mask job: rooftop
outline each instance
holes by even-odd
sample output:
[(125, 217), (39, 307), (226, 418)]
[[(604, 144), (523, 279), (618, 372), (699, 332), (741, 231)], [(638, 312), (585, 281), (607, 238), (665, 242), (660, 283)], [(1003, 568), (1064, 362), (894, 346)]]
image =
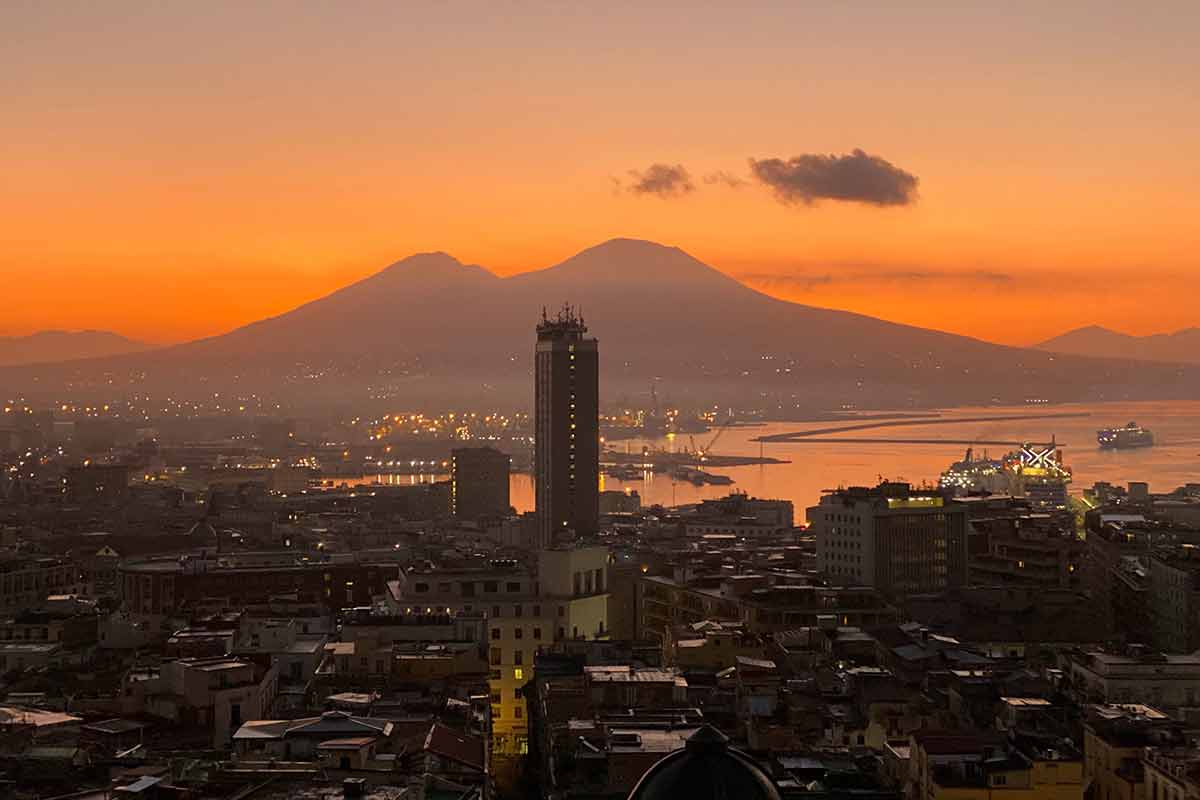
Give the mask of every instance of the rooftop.
[(617, 683), (640, 682), (674, 683), (682, 679), (674, 670), (646, 668), (640, 669), (629, 666), (585, 666), (584, 671), (589, 680), (594, 683)]

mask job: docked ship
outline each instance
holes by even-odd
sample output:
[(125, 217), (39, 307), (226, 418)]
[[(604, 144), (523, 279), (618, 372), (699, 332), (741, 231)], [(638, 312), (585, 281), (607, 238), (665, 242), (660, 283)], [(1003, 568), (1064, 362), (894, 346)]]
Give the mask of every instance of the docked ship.
[(957, 495), (976, 493), (1005, 493), (1011, 490), (1003, 459), (991, 459), (985, 454), (981, 457), (976, 456), (972, 448), (968, 448), (963, 460), (956, 462), (940, 475), (939, 485), (941, 489)]
[(1097, 431), (1097, 440), (1100, 447), (1104, 449), (1129, 449), (1153, 446), (1154, 442), (1154, 437), (1151, 431), (1141, 427), (1134, 422), (1129, 422), (1126, 426), (1101, 430)]
[(1028, 499), (1034, 510), (1055, 512), (1068, 509), (1068, 487), (1072, 479), (1071, 470), (1063, 464), (1063, 455), (1054, 440), (1047, 444), (1027, 444), (999, 459), (975, 456), (969, 448), (964, 459), (953, 464), (941, 475), (939, 485), (942, 490), (956, 496), (980, 493), (989, 494), (1001, 493)]

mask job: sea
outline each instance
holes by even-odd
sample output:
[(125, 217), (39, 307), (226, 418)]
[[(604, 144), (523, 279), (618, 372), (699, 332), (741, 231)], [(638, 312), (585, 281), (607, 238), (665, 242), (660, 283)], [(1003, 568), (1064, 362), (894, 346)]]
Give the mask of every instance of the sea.
[[(1071, 492), (1078, 495), (1099, 480), (1123, 485), (1135, 480), (1149, 482), (1151, 492), (1166, 492), (1188, 483), (1200, 482), (1200, 401), (965, 407), (937, 411), (937, 422), (828, 434), (839, 441), (820, 441), (821, 437), (777, 442), (758, 442), (758, 437), (844, 426), (841, 422), (780, 422), (728, 427), (711, 450), (720, 455), (767, 456), (787, 463), (704, 469), (731, 477), (734, 484), (697, 486), (659, 472), (631, 482), (602, 477), (603, 489), (639, 492), (643, 505), (686, 505), (740, 491), (756, 497), (791, 500), (798, 511), (817, 502), (823, 491), (854, 485), (871, 487), (882, 479), (935, 484), (941, 472), (973, 446), (976, 454), (1000, 457), (1022, 442), (1057, 443), (1073, 476)], [(1133, 421), (1154, 432), (1154, 447), (1131, 450), (1101, 450), (1096, 443), (1096, 430), (1123, 425)], [(692, 447), (687, 435), (625, 440), (612, 444), (619, 450), (639, 453), (643, 447), (673, 451)], [(534, 509), (533, 480), (527, 473), (511, 476), (510, 500), (520, 513)], [(393, 476), (394, 483), (429, 480), (435, 476)], [(692, 436), (701, 449), (716, 435), (712, 432)], [(910, 408), (897, 414), (915, 414)]]

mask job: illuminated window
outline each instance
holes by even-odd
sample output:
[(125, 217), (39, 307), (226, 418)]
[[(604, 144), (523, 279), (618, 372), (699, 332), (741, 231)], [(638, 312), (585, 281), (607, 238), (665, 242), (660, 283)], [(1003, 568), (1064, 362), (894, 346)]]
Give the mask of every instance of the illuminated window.
[(513, 671), (513, 676), (515, 680), (523, 680), (523, 669), (520, 667), (515, 667)]

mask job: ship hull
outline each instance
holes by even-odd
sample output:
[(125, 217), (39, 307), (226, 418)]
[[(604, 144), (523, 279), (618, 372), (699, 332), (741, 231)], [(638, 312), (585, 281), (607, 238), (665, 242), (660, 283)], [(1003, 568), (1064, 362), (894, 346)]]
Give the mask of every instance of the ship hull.
[(1153, 434), (1149, 431), (1132, 423), (1122, 428), (1106, 429), (1097, 431), (1097, 441), (1100, 449), (1135, 449), (1153, 446), (1155, 442)]

